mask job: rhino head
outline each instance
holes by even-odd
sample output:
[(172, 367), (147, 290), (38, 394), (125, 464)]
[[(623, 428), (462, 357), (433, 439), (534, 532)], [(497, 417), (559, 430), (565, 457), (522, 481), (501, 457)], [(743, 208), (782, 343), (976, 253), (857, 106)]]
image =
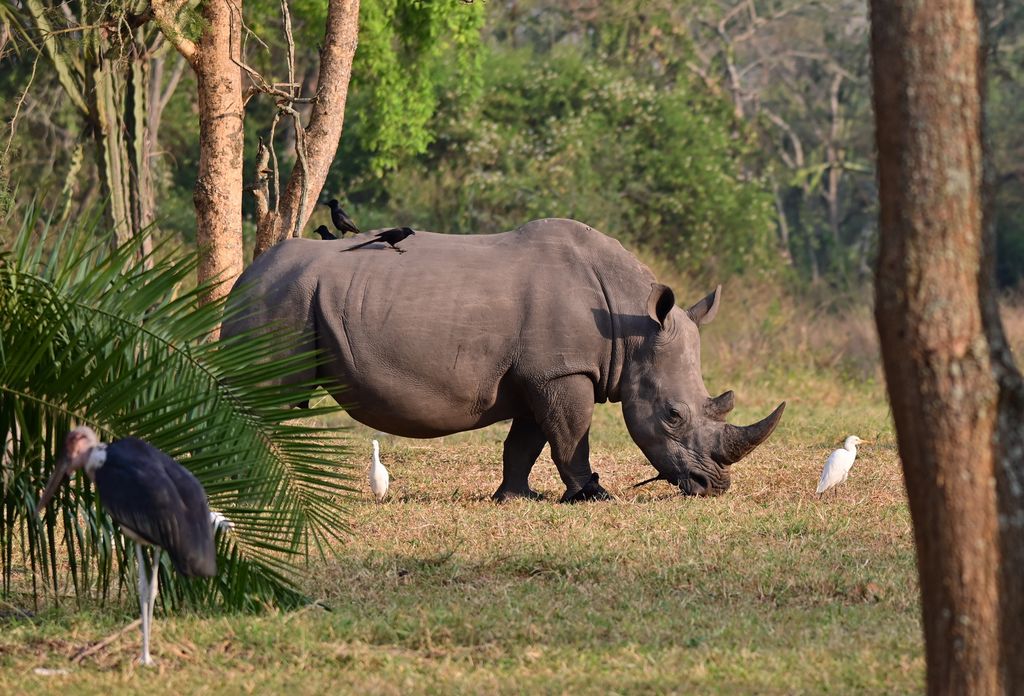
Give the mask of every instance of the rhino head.
[(624, 418), (631, 437), (659, 473), (653, 480), (667, 480), (687, 495), (718, 495), (730, 488), (731, 466), (764, 441), (773, 431), (782, 415), (786, 403), (780, 404), (771, 415), (755, 424), (741, 427), (726, 423), (726, 416), (734, 405), (734, 392), (728, 391), (715, 398), (710, 397), (701, 376), (699, 326), (712, 321), (718, 309), (721, 287), (685, 311), (676, 307), (673, 291), (665, 285), (653, 284), (647, 307), (650, 320), (623, 373), (622, 401)]

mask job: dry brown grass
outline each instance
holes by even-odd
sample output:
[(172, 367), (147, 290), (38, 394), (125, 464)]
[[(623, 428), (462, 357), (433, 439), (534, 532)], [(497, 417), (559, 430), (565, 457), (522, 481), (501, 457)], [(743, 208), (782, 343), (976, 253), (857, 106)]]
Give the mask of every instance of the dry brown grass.
[[(652, 471), (626, 433), (617, 405), (599, 406), (592, 431), (594, 467), (616, 502), (567, 507), (553, 503), (563, 489), (547, 454), (538, 462), (532, 482), (549, 500), (495, 505), (488, 498), (500, 481), (502, 426), (424, 442), (390, 438), (349, 422), (358, 466), (369, 463), (371, 437), (382, 439), (384, 461), (396, 478), (386, 504), (376, 505), (366, 490), (353, 502), (352, 537), (333, 557), (310, 566), (302, 587), (334, 610), (258, 616), (158, 617), (155, 630), (156, 673), (132, 667), (137, 641), (132, 635), (79, 667), (68, 668), (65, 658), (133, 617), (131, 601), (107, 611), (52, 613), (36, 622), (0, 618), (0, 693), (31, 693), (59, 688), (81, 693), (119, 692), (460, 693), (917, 693), (924, 684), (913, 544), (902, 479), (880, 372), (869, 299), (843, 308), (790, 297), (766, 282), (727, 285), (719, 317), (703, 331), (705, 378), (712, 393), (735, 387), (740, 400), (733, 421), (744, 422), (763, 416), (778, 400), (788, 400), (787, 412), (773, 439), (735, 467), (733, 489), (718, 499), (684, 499), (664, 484), (630, 489)], [(821, 500), (813, 493), (823, 460), (851, 432), (875, 441), (863, 449), (848, 482)], [(1002, 315), (1011, 345), (1024, 347), (1024, 304), (1007, 302)], [(681, 305), (698, 300), (709, 288), (692, 289), (662, 273), (676, 287)], [(33, 675), (36, 666), (72, 669), (66, 677)]]
[[(390, 499), (377, 506), (366, 490), (354, 501), (351, 540), (329, 560), (313, 564), (302, 584), (334, 610), (260, 616), (158, 617), (155, 628), (156, 673), (132, 666), (138, 640), (132, 634), (77, 668), (65, 659), (133, 617), (131, 602), (105, 613), (70, 610), (34, 623), (8, 620), (0, 636), (0, 693), (27, 693), (66, 687), (77, 693), (134, 691), (208, 693), (239, 692), (478, 693), (737, 692), (741, 693), (912, 692), (920, 689), (922, 675), (912, 543), (898, 463), (881, 409), (858, 415), (859, 402), (840, 402), (833, 417), (843, 421), (857, 420), (881, 435), (876, 445), (864, 449), (849, 482), (823, 501), (812, 494), (822, 460), (845, 432), (782, 433), (736, 467), (733, 490), (717, 499), (683, 499), (662, 483), (634, 491), (629, 486), (651, 471), (626, 434), (617, 406), (599, 407), (594, 426), (594, 466), (618, 501), (568, 507), (545, 501), (494, 505), (488, 498), (500, 479), (501, 426), (424, 443), (382, 437), (384, 461), (396, 477)], [(532, 483), (551, 500), (562, 493), (553, 465), (545, 453)], [(369, 462), (371, 431), (357, 425), (351, 429), (361, 466)], [(67, 676), (35, 676), (38, 666), (71, 669)]]

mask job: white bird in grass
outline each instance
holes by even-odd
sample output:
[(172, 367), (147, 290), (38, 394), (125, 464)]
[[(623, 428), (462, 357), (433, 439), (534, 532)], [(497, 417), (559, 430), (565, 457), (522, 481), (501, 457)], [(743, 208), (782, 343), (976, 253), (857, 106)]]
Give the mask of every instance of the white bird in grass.
[(867, 442), (852, 434), (844, 441), (844, 447), (833, 451), (828, 458), (824, 466), (816, 491), (819, 495), (831, 488), (846, 481), (850, 470), (854, 463), (857, 453), (857, 445)]
[(371, 490), (376, 498), (378, 502), (382, 502), (388, 491), (390, 478), (387, 470), (382, 464), (379, 457), (379, 443), (375, 438), (372, 442), (373, 446), (373, 456), (368, 478)]

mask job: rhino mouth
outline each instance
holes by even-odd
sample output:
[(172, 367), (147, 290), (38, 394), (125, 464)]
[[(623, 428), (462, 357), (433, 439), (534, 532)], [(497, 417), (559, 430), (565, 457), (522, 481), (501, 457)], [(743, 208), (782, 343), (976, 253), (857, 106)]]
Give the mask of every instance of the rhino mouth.
[(684, 495), (693, 496), (697, 496), (714, 495), (713, 489), (710, 487), (708, 478), (702, 474), (697, 472), (691, 472), (688, 477), (680, 480), (676, 485)]

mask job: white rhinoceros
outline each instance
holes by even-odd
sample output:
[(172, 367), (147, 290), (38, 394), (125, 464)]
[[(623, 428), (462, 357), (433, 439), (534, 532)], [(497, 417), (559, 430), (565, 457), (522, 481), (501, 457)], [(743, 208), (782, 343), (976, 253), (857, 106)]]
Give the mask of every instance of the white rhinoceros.
[(699, 326), (710, 321), (719, 307), (720, 287), (685, 311), (676, 307), (672, 289), (656, 283), (652, 272), (615, 240), (579, 222), (545, 218), (504, 234), (450, 235), (419, 232), (401, 243), (407, 253), (400, 254), (380, 243), (342, 254), (362, 238), (332, 241), (288, 239), (263, 254), (244, 272), (233, 289), (229, 304), (240, 313), (223, 324), (224, 337), (270, 325), (305, 330), (309, 341), (284, 348), (285, 352), (321, 349), (324, 360), (294, 374), (295, 381), (317, 381), (347, 405), (353, 418), (375, 429), (404, 437), (427, 438), (465, 431), (511, 418), (511, 428), (504, 445), (503, 480), (494, 497), (535, 496), (528, 484), (529, 473), (546, 442), (566, 488), (563, 501), (609, 498), (590, 467), (588, 438), (594, 403), (621, 400), (628, 432), (662, 477), (689, 495), (720, 494), (730, 487), (730, 467), (766, 439), (780, 420), (785, 403), (757, 424), (738, 428), (724, 421), (734, 402), (731, 390), (712, 400), (701, 376)]

